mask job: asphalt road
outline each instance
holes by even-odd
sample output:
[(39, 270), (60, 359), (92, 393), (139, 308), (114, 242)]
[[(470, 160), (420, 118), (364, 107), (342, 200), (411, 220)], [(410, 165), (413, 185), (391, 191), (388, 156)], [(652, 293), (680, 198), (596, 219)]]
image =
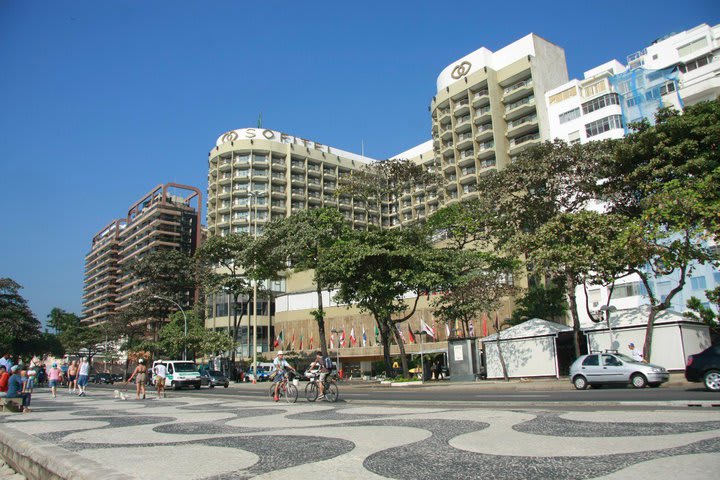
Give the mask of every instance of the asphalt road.
[[(593, 388), (583, 391), (574, 390), (570, 384), (552, 383), (545, 388), (541, 385), (525, 386), (521, 384), (509, 385), (447, 384), (418, 387), (395, 387), (375, 385), (355, 384), (340, 382), (339, 387), (341, 400), (360, 403), (426, 402), (447, 402), (477, 406), (537, 405), (548, 404), (614, 404), (632, 405), (651, 404), (676, 406), (703, 407), (715, 406), (720, 407), (720, 394), (706, 391), (700, 386), (671, 386), (665, 385), (658, 388), (635, 389), (630, 387), (611, 387)], [(182, 390), (182, 395), (196, 395), (210, 397), (267, 398), (271, 383), (264, 382), (256, 385), (248, 384), (234, 384), (227, 388), (210, 388), (204, 387), (200, 390), (188, 389)], [(90, 389), (116, 389), (111, 385), (92, 385)], [(305, 384), (301, 382), (299, 389), (299, 401), (303, 401)], [(148, 396), (154, 395), (154, 391), (148, 389)], [(167, 395), (172, 396), (175, 392), (170, 390)]]

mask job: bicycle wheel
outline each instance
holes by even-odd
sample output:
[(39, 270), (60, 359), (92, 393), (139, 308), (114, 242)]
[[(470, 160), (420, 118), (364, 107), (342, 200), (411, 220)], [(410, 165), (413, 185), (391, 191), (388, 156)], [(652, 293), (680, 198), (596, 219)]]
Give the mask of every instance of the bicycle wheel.
[(308, 402), (315, 402), (318, 396), (318, 389), (316, 383), (317, 382), (310, 382), (306, 385), (305, 390), (305, 395)]
[(289, 403), (296, 403), (298, 395), (298, 391), (294, 384), (290, 383), (288, 383), (284, 391), (286, 401)]
[(334, 403), (339, 397), (338, 388), (334, 381), (331, 381), (326, 384), (324, 392), (326, 401)]

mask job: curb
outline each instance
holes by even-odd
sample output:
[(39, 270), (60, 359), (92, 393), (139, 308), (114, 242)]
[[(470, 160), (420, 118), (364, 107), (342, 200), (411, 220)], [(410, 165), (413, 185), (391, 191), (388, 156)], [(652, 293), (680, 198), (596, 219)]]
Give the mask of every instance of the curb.
[[(0, 434), (0, 457), (18, 473), (30, 480), (128, 480), (128, 476), (107, 468), (93, 461), (66, 450), (56, 445), (44, 441), (3, 424)], [(63, 450), (62, 455), (51, 454), (59, 449)]]

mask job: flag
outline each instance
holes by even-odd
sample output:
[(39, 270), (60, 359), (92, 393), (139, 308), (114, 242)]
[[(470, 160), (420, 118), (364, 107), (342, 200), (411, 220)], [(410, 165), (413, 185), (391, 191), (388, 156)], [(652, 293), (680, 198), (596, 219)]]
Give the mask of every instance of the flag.
[(282, 345), (283, 339), (283, 330), (281, 330), (276, 339), (273, 345), (273, 348), (277, 349), (276, 348)]
[(450, 333), (451, 335), (450, 328), (450, 327), (448, 323), (445, 323), (446, 337), (446, 338), (450, 338)]
[(303, 336), (304, 335), (300, 334), (299, 341), (299, 350), (303, 350)]
[(340, 335), (339, 342), (339, 346), (341, 347), (345, 347), (345, 338), (346, 340), (345, 332), (346, 331), (342, 330)]
[(356, 339), (354, 333), (354, 327), (351, 328), (350, 339), (350, 346), (355, 346), (356, 342)]
[(375, 340), (376, 344), (379, 343), (379, 330), (377, 326), (375, 326), (374, 330)]
[(408, 336), (409, 343), (413, 343), (412, 344), (416, 343), (415, 337), (411, 328), (410, 324), (407, 325), (408, 329), (409, 337)]
[(331, 334), (330, 341), (330, 349), (334, 349), (335, 348), (334, 344), (335, 338), (334, 334)]
[(294, 350), (295, 344), (295, 332), (293, 331), (292, 337), (290, 345), (290, 350)]
[(488, 335), (488, 330), (487, 321), (488, 319), (487, 314), (483, 314), (482, 325), (482, 331), (483, 337), (487, 337)]
[(397, 329), (397, 330), (401, 339), (404, 342), (402, 343), (406, 343), (406, 341), (403, 333), (398, 324)]
[(469, 333), (470, 337), (474, 337), (474, 327), (472, 319), (471, 321), (470, 319), (468, 323)]
[(362, 332), (362, 346), (365, 347), (366, 347), (367, 343), (367, 338), (364, 326), (363, 325)]
[(314, 339), (312, 333), (309, 342), (309, 349), (311, 350), (313, 349)]
[(421, 330), (434, 339), (435, 339), (435, 331), (432, 329), (421, 319)]
[(499, 336), (499, 331), (500, 327), (498, 313), (496, 310), (495, 314), (495, 318), (494, 325), (496, 332), (498, 332), (498, 338)]

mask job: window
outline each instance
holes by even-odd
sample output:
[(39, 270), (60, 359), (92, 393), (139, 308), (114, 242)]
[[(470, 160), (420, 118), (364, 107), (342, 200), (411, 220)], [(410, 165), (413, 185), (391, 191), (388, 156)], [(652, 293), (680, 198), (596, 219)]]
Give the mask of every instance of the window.
[(718, 61), (716, 57), (707, 56), (703, 56), (694, 60), (687, 62), (683, 65), (680, 65), (679, 68), (681, 72), (685, 73), (689, 72), (706, 65), (714, 61)]
[(559, 115), (559, 119), (561, 124), (563, 124), (578, 118), (581, 116), (579, 108), (575, 108), (571, 110), (563, 113)]
[(707, 285), (705, 277), (701, 276), (696, 276), (698, 277), (693, 277), (689, 280), (691, 280), (691, 286), (693, 290), (703, 290), (707, 288)]
[(576, 144), (581, 142), (580, 132), (578, 131), (573, 131), (575, 132), (570, 132), (568, 136), (568, 140), (570, 144)]
[(609, 366), (621, 366), (622, 364), (615, 356), (607, 354), (603, 354), (602, 356), (603, 362), (604, 365)]
[(619, 98), (617, 94), (613, 93), (611, 94), (607, 94), (589, 101), (582, 104), (582, 108), (583, 114), (587, 114), (605, 107), (609, 105), (619, 105)]
[(612, 298), (615, 299), (630, 297), (644, 294), (645, 290), (640, 282), (632, 282), (634, 283), (629, 283), (615, 286), (612, 292)]
[(660, 90), (660, 94), (663, 96), (676, 91), (675, 83), (672, 81), (668, 81), (665, 85), (661, 86)]
[(587, 138), (592, 137), (608, 131), (612, 129), (618, 129), (623, 128), (622, 119), (621, 115), (612, 115), (596, 121), (595, 121), (585, 125)]
[(714, 280), (716, 283), (720, 283), (720, 272), (713, 272), (713, 276)]
[(678, 55), (681, 57), (691, 54), (707, 46), (708, 45), (706, 36), (683, 46), (678, 48)]
[(573, 97), (577, 95), (577, 90), (575, 86), (570, 88), (562, 91), (549, 97), (549, 103), (551, 104), (558, 103), (567, 99)]
[(608, 90), (607, 80), (604, 79), (600, 81), (583, 87), (583, 96), (587, 98), (587, 97), (591, 97), (600, 93)]
[(599, 366), (599, 360), (598, 355), (589, 355), (583, 362), (583, 366)]

